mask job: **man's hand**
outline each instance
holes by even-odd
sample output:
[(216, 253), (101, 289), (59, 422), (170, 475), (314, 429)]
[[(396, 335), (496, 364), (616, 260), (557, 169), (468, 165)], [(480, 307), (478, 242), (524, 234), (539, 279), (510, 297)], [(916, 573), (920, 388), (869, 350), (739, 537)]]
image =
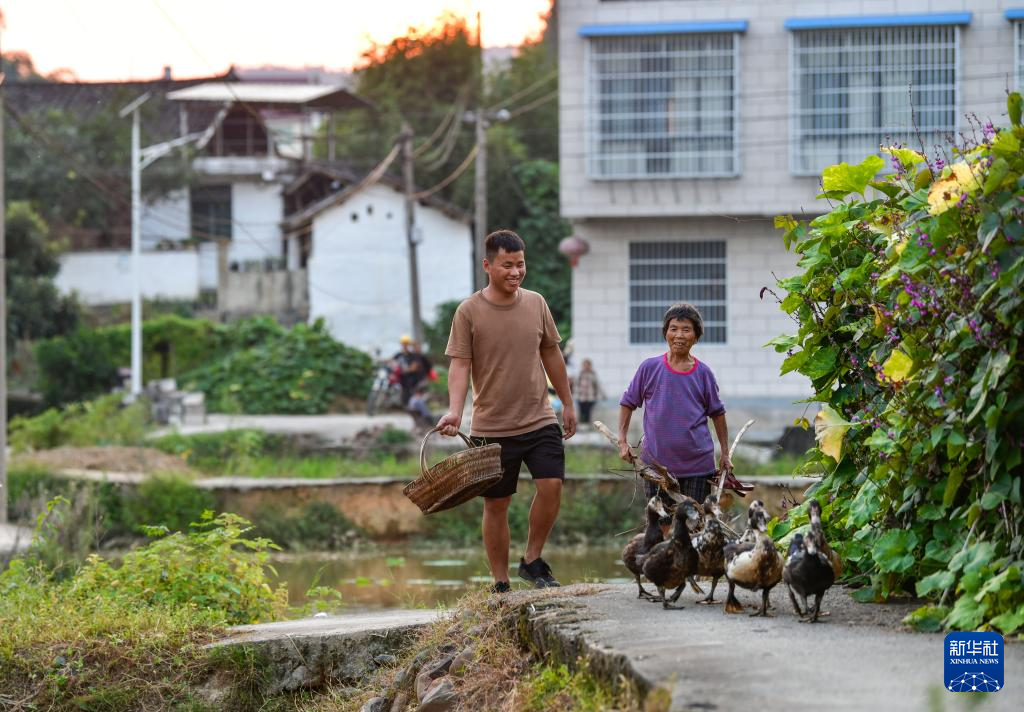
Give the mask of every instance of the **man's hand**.
[(618, 443), (620, 457), (626, 462), (632, 464), (634, 460), (634, 457), (632, 453), (628, 441), (620, 439)]
[(576, 433), (577, 425), (577, 420), (574, 407), (572, 404), (563, 407), (562, 419), (563, 423), (563, 439), (569, 439)]
[(454, 413), (449, 411), (439, 419), (436, 428), (445, 436), (453, 437), (457, 435), (461, 425), (462, 415)]
[(727, 451), (723, 451), (720, 457), (719, 468), (719, 472), (723, 474), (730, 473), (733, 471), (734, 467), (728, 452)]

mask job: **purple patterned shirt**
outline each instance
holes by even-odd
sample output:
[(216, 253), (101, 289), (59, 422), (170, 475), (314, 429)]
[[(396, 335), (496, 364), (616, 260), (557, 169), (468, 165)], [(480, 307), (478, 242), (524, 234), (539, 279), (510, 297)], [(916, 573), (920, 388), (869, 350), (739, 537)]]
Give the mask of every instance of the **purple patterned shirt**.
[(643, 426), (644, 436), (641, 456), (645, 461), (662, 465), (674, 476), (678, 478), (710, 475), (715, 472), (714, 446), (707, 421), (707, 417), (725, 414), (725, 407), (719, 396), (718, 386), (712, 370), (694, 357), (694, 367), (684, 373), (672, 369), (668, 361), (668, 353), (644, 360), (620, 400), (620, 405), (633, 409), (643, 406)]

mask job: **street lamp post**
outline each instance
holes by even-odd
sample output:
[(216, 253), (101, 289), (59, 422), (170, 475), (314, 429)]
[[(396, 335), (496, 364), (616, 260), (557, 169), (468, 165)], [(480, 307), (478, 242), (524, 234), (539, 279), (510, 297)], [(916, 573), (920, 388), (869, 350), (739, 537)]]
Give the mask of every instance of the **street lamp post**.
[(191, 133), (172, 140), (142, 148), (141, 143), (139, 108), (152, 96), (147, 91), (119, 111), (120, 118), (132, 117), (131, 158), (131, 269), (132, 273), (131, 324), (131, 382), (130, 391), (133, 399), (142, 393), (142, 308), (141, 285), (141, 171), (174, 149), (205, 137), (209, 131)]

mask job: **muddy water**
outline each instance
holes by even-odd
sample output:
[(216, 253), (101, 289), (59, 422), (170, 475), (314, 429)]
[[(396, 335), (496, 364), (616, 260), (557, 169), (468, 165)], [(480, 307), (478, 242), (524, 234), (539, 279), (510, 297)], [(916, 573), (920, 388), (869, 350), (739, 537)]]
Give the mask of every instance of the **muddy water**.
[[(292, 606), (305, 603), (305, 592), (314, 582), (341, 590), (345, 612), (392, 608), (404, 608), (452, 603), (469, 590), (490, 585), (492, 581), (482, 549), (429, 549), (395, 546), (352, 553), (300, 554), (276, 556), (272, 563), (278, 573), (278, 580), (288, 582)], [(632, 580), (620, 560), (621, 547), (626, 543), (624, 537), (621, 545), (547, 548), (544, 555), (561, 583), (596, 582), (620, 582)], [(517, 578), (518, 558), (511, 565), (510, 576), (514, 587), (528, 585)]]

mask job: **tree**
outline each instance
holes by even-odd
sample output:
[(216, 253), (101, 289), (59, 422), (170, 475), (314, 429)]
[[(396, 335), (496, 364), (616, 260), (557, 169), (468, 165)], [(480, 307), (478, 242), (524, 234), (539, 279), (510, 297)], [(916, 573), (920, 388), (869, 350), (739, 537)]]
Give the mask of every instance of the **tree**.
[(48, 226), (27, 202), (17, 201), (8, 204), (6, 216), (6, 268), (8, 313), (7, 328), (8, 341), (36, 339), (70, 333), (77, 324), (79, 316), (78, 306), (74, 299), (59, 294), (52, 280), (59, 270), (59, 244), (48, 239)]

